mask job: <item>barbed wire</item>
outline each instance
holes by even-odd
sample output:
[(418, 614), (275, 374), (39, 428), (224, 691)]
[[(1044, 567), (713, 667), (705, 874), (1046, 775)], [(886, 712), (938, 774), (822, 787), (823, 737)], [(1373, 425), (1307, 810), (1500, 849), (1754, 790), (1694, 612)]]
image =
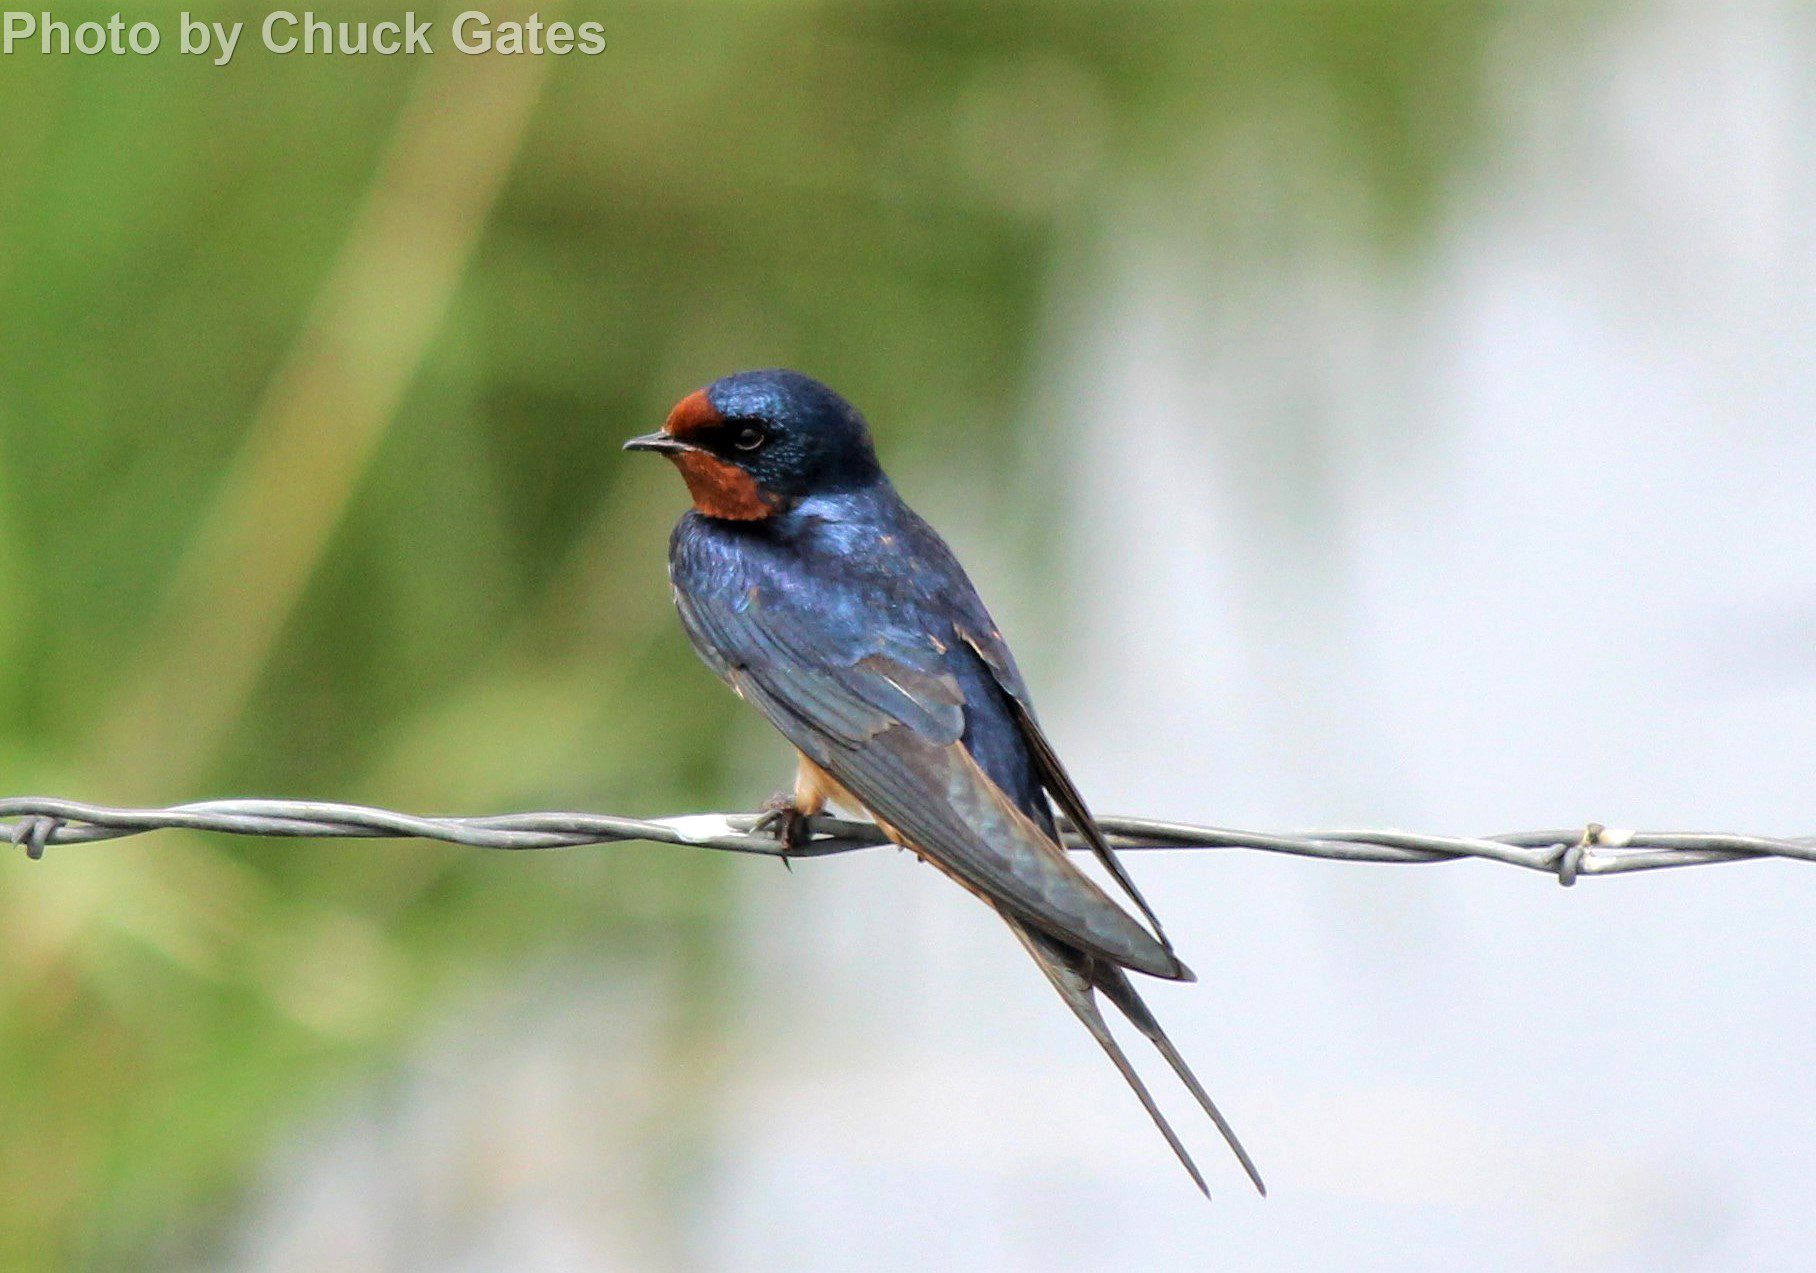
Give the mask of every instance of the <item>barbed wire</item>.
[[(35, 860), (50, 846), (91, 843), (168, 830), (289, 838), (417, 838), (493, 850), (542, 850), (627, 841), (644, 841), (777, 857), (823, 856), (887, 844), (876, 825), (823, 816), (809, 820), (809, 840), (791, 849), (758, 827), (760, 815), (710, 813), (643, 819), (584, 812), (538, 812), (483, 816), (422, 816), (345, 803), (267, 799), (212, 800), (154, 809), (115, 808), (53, 798), (0, 798), (0, 832)], [(1252, 832), (1136, 817), (1103, 817), (1098, 823), (1118, 850), (1244, 849), (1347, 862), (1412, 864), (1477, 858), (1552, 874), (1566, 887), (1582, 877), (1773, 857), (1816, 863), (1816, 836), (1785, 838), (1722, 833), (1637, 831), (1590, 824), (1580, 830), (1519, 832), (1479, 837), (1456, 837), (1381, 830), (1330, 830), (1284, 834)], [(1088, 847), (1067, 829), (1067, 848)]]

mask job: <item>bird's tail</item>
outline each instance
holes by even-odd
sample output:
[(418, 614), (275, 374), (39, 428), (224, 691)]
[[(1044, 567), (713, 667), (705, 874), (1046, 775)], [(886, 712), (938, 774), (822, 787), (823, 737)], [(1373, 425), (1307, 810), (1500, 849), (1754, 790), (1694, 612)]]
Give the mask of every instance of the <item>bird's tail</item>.
[(1254, 1163), (1229, 1124), (1118, 965), (1055, 941), (1010, 919), (1010, 926), (1061, 996), (1122, 1074), (1200, 1191), (1210, 1197), (1202, 1175), (1107, 1026), (1095, 996), (1100, 991), (1154, 1045), (1215, 1124), (1260, 1194), (1266, 1196), (1266, 1187)]

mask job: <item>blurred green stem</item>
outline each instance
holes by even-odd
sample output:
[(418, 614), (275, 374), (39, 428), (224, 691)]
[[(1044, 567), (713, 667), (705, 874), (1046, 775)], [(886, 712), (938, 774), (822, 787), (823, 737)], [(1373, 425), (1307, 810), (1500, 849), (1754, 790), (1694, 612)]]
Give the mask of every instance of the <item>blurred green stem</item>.
[(134, 799), (178, 793), (206, 767), (222, 735), (237, 719), (451, 303), (521, 143), (546, 76), (549, 58), (447, 58), (427, 60), (350, 235), (294, 345), (271, 385), (211, 508), (204, 514), (166, 597), (165, 609), (128, 683), (121, 710), (99, 728), (89, 754), (106, 790)]

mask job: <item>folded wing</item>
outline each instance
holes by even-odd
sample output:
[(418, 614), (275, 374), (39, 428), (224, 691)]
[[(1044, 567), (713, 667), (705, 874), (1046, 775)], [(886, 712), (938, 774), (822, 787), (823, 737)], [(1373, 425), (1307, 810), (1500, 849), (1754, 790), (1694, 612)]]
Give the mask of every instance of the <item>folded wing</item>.
[[(813, 621), (790, 607), (769, 604), (755, 589), (734, 608), (679, 594), (683, 624), (710, 664), (807, 756), (838, 780), (898, 839), (995, 904), (1033, 927), (1137, 971), (1179, 980), (1191, 975), (1169, 950), (1068, 860), (1064, 850), (993, 782), (963, 744), (968, 704), (947, 659), (953, 652), (928, 635), (880, 625), (843, 637), (839, 625)], [(1061, 800), (1076, 825), (1081, 816)]]
[(958, 626), (958, 633), (977, 654), (1012, 704), (1017, 726), (1034, 759), (1044, 787), (1098, 859), (1151, 924), (1162, 945), (1173, 950), (1158, 917), (1115, 854), (1037, 720), (1030, 695), (1006, 644), (993, 625)]

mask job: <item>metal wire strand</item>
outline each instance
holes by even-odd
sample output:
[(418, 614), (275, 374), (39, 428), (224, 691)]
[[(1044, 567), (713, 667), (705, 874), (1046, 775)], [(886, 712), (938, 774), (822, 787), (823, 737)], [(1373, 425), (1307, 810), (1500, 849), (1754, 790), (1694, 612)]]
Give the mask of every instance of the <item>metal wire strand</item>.
[[(420, 838), (485, 849), (538, 850), (637, 840), (770, 856), (816, 856), (874, 847), (887, 841), (873, 824), (826, 817), (812, 818), (809, 841), (791, 850), (757, 827), (758, 815), (710, 813), (643, 819), (585, 812), (538, 812), (484, 816), (421, 816), (351, 804), (273, 799), (225, 799), (154, 809), (114, 808), (52, 798), (0, 798), (0, 831), (35, 860), (50, 846), (90, 843), (169, 829), (290, 838)], [(1246, 849), (1349, 862), (1426, 863), (1475, 858), (1553, 874), (1565, 887), (1589, 876), (1773, 857), (1816, 863), (1816, 836), (1785, 838), (1720, 833), (1635, 831), (1590, 824), (1581, 830), (1519, 832), (1479, 837), (1452, 837), (1393, 831), (1340, 829), (1299, 833), (1261, 833), (1133, 817), (1098, 819), (1114, 848), (1128, 850)], [(1068, 829), (1067, 848), (1086, 848)]]

